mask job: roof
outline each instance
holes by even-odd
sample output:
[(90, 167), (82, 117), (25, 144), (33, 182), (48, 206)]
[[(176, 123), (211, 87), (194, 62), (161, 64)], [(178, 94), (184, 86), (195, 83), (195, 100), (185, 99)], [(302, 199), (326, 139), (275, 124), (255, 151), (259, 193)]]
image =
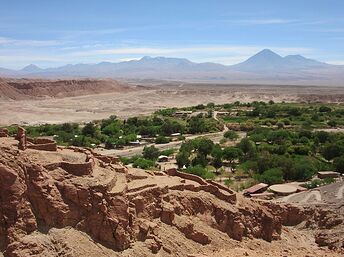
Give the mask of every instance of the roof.
[(308, 189), (302, 186), (301, 187), (301, 183), (295, 182), (292, 182), (285, 184), (288, 185), (295, 187), (297, 190), (297, 192), (301, 192), (309, 190)]
[(245, 190), (244, 191), (245, 194), (253, 194), (263, 190), (267, 189), (268, 185), (269, 184), (262, 183), (258, 183), (260, 184), (257, 184), (249, 188), (248, 188)]
[(269, 187), (270, 190), (278, 194), (290, 194), (295, 193), (297, 192), (297, 188), (294, 186), (289, 185), (285, 184), (277, 184)]
[(318, 174), (325, 175), (339, 175), (339, 173), (338, 172), (330, 171), (319, 171)]

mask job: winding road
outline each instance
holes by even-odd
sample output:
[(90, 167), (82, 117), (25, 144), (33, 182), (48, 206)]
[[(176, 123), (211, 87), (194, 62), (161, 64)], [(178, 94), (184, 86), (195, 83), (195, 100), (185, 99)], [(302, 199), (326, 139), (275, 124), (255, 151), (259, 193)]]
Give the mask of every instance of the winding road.
[[(111, 149), (109, 150), (105, 149), (101, 149), (95, 150), (99, 153), (106, 155), (115, 155), (123, 157), (131, 157), (137, 155), (141, 155), (145, 146), (154, 146), (160, 150), (160, 151), (168, 149), (179, 149), (182, 144), (185, 141), (174, 141), (164, 144), (156, 144), (154, 143), (142, 145), (125, 149)], [(192, 135), (187, 135), (184, 140), (189, 140), (194, 139), (200, 137), (205, 137), (210, 139), (215, 143), (219, 143), (220, 141), (223, 137), (224, 133), (228, 130), (227, 126), (224, 126), (224, 129), (220, 132), (202, 134)], [(247, 133), (243, 132), (237, 132), (239, 135), (239, 140), (245, 137)], [(217, 115), (218, 111), (214, 111), (213, 114), (213, 118), (218, 121)]]

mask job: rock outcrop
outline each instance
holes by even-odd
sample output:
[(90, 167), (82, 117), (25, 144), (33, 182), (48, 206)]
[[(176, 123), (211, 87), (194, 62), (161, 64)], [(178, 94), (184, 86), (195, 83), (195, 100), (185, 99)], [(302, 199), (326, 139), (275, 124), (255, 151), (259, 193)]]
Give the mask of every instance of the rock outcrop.
[(0, 128), (0, 137), (8, 137), (9, 136), (9, 132), (7, 128)]
[(59, 98), (75, 96), (104, 93), (115, 92), (124, 92), (132, 90), (129, 86), (114, 80), (96, 79), (51, 80), (25, 79), (4, 79), (0, 78), (0, 99), (24, 100), (31, 99), (40, 99), (50, 97)]
[[(8, 139), (1, 139), (0, 147), (0, 250), (6, 256), (82, 256), (82, 249), (70, 247), (61, 234), (68, 235), (72, 242), (74, 237), (86, 239), (98, 245), (96, 249), (104, 249), (100, 253), (112, 252), (111, 256), (137, 256), (139, 251), (144, 256), (159, 254), (163, 256), (185, 256), (188, 250), (207, 249), (202, 247), (219, 247), (219, 238), (224, 242), (233, 242), (256, 238), (270, 242), (281, 238), (282, 224), (295, 225), (303, 221), (301, 212), (288, 206), (264, 204), (241, 197), (237, 198), (235, 193), (221, 185), (172, 170), (168, 174), (160, 173), (151, 174), (139, 169), (129, 169), (123, 166), (116, 157), (105, 157), (94, 153), (91, 149), (73, 148), (58, 149), (54, 152), (44, 152), (33, 149), (18, 151), (12, 141), (6, 143)], [(93, 249), (89, 249), (90, 256), (98, 256)], [(291, 219), (290, 215), (298, 216)]]

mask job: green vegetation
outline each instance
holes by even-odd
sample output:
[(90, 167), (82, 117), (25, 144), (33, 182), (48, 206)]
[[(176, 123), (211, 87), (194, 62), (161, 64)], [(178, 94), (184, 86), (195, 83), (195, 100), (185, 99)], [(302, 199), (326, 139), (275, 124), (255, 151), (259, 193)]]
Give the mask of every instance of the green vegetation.
[(231, 140), (235, 140), (239, 138), (238, 132), (237, 134), (235, 131), (228, 130), (230, 131), (226, 131), (224, 134), (224, 137), (227, 139)]
[[(233, 104), (219, 105), (212, 106), (210, 110), (228, 111), (228, 115), (221, 116), (220, 120), (228, 125), (237, 124), (236, 130), (247, 131), (247, 136), (235, 145), (227, 146), (225, 141), (238, 139), (238, 135), (233, 129), (224, 133), (224, 140), (218, 145), (201, 138), (185, 142), (181, 147), (177, 155), (177, 163), (179, 167), (202, 167), (206, 169), (210, 165), (218, 171), (223, 166), (229, 166), (234, 173), (243, 173), (257, 181), (264, 182), (270, 184), (282, 183), (286, 181), (306, 181), (312, 178), (318, 170), (335, 170), (344, 174), (344, 133), (332, 133), (324, 131), (317, 131), (313, 129), (324, 129), (344, 125), (344, 108), (340, 105), (322, 105), (312, 104), (270, 103), (255, 102), (244, 105), (238, 102)], [(206, 105), (203, 110), (209, 110)]]
[[(286, 181), (309, 181), (317, 171), (326, 170), (335, 170), (344, 174), (344, 134), (339, 131), (334, 133), (327, 129), (344, 128), (344, 106), (337, 104), (277, 103), (272, 101), (268, 103), (260, 102), (244, 103), (236, 102), (231, 104), (217, 105), (213, 103), (177, 109), (173, 108), (160, 110), (147, 117), (135, 117), (124, 120), (118, 119), (115, 115), (103, 120), (91, 122), (83, 125), (69, 123), (57, 125), (50, 125), (30, 126), (26, 127), (28, 135), (32, 137), (41, 136), (53, 136), (60, 145), (70, 145), (91, 147), (100, 145), (108, 149), (122, 147), (137, 143), (138, 140), (145, 143), (165, 144), (173, 140), (184, 141), (176, 155), (176, 162), (181, 170), (207, 178), (211, 178), (221, 173), (226, 167), (238, 176), (245, 176), (250, 179), (242, 183), (247, 185), (260, 181), (270, 184), (279, 183)], [(134, 167), (152, 168), (160, 154), (169, 156), (174, 154), (174, 150), (166, 150), (161, 152), (153, 146), (144, 148), (143, 155), (130, 158), (121, 158), (125, 164), (132, 163)], [(225, 132), (220, 144), (215, 144), (212, 140), (200, 137), (192, 140), (185, 141), (185, 134), (202, 134), (222, 131), (225, 124), (230, 130)], [(238, 131), (246, 132), (246, 137), (240, 139)], [(218, 110), (217, 121), (212, 115)], [(11, 127), (9, 132), (14, 133)]]
[(334, 182), (335, 180), (332, 178), (327, 178), (323, 179), (315, 179), (309, 182), (304, 184), (303, 186), (309, 189), (312, 189), (320, 186), (329, 184)]
[(205, 179), (213, 179), (215, 177), (214, 173), (209, 172), (207, 169), (199, 165), (195, 166), (192, 166), (186, 169), (185, 172), (188, 173), (196, 175), (201, 177)]
[[(124, 120), (120, 120), (115, 116), (99, 121), (90, 122), (84, 125), (66, 123), (61, 125), (52, 125), (48, 124), (37, 126), (26, 126), (28, 136), (32, 137), (43, 136), (53, 136), (59, 145), (70, 145), (88, 147), (92, 147), (103, 144), (106, 149), (119, 148), (129, 145), (138, 140), (143, 140), (146, 138), (153, 138), (156, 144), (164, 144), (171, 141), (171, 134), (178, 133), (197, 134), (207, 132), (215, 132), (220, 130), (219, 122), (210, 117), (199, 115), (192, 117), (174, 117), (175, 109), (168, 109), (159, 111), (148, 117), (135, 117)], [(182, 140), (185, 138), (181, 135), (177, 139)]]

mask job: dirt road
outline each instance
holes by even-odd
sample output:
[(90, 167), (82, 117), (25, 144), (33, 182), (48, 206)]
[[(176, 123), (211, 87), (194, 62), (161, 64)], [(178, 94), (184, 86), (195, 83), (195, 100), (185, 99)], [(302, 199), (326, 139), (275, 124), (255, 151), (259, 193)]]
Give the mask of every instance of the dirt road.
[[(170, 149), (179, 149), (183, 141), (172, 141), (172, 142), (165, 144), (149, 144), (122, 150), (117, 149), (105, 150), (96, 150), (100, 153), (107, 155), (115, 155), (125, 157), (131, 157), (137, 155), (141, 155), (145, 146), (151, 146), (153, 145), (161, 151), (163, 150)], [(219, 143), (220, 141), (223, 137), (224, 132), (228, 130), (225, 126), (224, 130), (220, 132), (204, 134), (187, 136), (185, 140), (189, 140), (194, 139), (198, 137), (205, 137), (210, 139), (215, 143)], [(243, 132), (239, 132), (239, 140), (247, 135)]]

